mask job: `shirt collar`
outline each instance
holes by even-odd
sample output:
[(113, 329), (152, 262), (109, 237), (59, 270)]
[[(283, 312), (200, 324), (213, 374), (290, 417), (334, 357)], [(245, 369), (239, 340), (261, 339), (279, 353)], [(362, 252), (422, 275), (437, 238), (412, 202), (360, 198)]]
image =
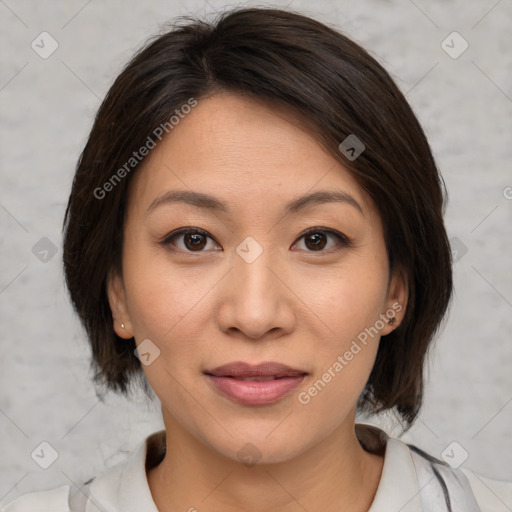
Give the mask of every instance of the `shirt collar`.
[(87, 503), (86, 512), (96, 512), (100, 510), (107, 512), (159, 512), (153, 500), (146, 473), (146, 463), (154, 460), (160, 453), (160, 461), (163, 456), (161, 452), (161, 443), (165, 441), (165, 429), (147, 436), (144, 441), (139, 444), (134, 453), (124, 461), (107, 470), (92, 482), (90, 492), (92, 503)]
[[(90, 489), (92, 504), (88, 503), (86, 512), (97, 512), (96, 504), (105, 512), (159, 512), (153, 500), (147, 478), (146, 470), (158, 464), (165, 456), (165, 429), (149, 435), (126, 460), (107, 470), (93, 481)], [(371, 452), (384, 454), (384, 462), (381, 478), (372, 504), (368, 512), (385, 512), (391, 510), (399, 510), (403, 512), (418, 512), (422, 510), (415, 467), (408, 446), (401, 441), (391, 438), (383, 431), (373, 426), (356, 423), (356, 434), (363, 447)]]
[(420, 512), (423, 510), (420, 497), (420, 491), (418, 484), (415, 467), (408, 446), (402, 442), (392, 438), (388, 438), (386, 445), (384, 463), (381, 478), (374, 499), (368, 512), (385, 512), (390, 510), (394, 510), (402, 512)]

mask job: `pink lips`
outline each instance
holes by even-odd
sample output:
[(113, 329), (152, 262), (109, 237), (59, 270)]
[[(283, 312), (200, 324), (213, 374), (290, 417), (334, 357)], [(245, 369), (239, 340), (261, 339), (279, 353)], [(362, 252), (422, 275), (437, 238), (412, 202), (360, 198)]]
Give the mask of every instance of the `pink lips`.
[(232, 362), (204, 372), (217, 389), (228, 397), (236, 402), (247, 405), (263, 405), (275, 402), (286, 396), (302, 382), (307, 372), (274, 362), (265, 362), (258, 365), (252, 365), (242, 362)]

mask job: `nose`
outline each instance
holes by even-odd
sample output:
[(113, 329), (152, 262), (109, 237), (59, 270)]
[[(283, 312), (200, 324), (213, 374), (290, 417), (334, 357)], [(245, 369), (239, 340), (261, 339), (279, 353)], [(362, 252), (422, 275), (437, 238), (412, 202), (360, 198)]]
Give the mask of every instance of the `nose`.
[(217, 312), (219, 326), (223, 332), (252, 340), (273, 339), (292, 332), (295, 326), (296, 318), (294, 304), (295, 296), (290, 287), (291, 274), (286, 269), (285, 262), (280, 260), (269, 251), (262, 249), (264, 248), (253, 239), (247, 244), (241, 243), (233, 257), (232, 267), (223, 281), (221, 287)]

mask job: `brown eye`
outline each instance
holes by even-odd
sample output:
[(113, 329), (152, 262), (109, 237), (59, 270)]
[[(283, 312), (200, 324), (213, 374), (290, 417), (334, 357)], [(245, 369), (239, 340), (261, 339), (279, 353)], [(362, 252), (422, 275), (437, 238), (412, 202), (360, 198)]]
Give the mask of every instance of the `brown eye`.
[(206, 244), (206, 237), (199, 233), (184, 233), (184, 244), (187, 249), (194, 250), (200, 250), (204, 248)]
[(305, 243), (307, 248), (313, 250), (321, 250), (325, 247), (327, 243), (326, 239), (327, 239), (325, 233), (317, 232), (319, 233), (308, 234), (305, 238)]
[[(215, 241), (206, 231), (199, 228), (190, 228), (182, 228), (167, 235), (160, 243), (161, 245), (170, 246), (171, 250), (177, 252), (194, 252), (199, 253), (208, 251), (207, 245), (209, 240)], [(309, 228), (298, 240), (304, 239), (305, 250), (308, 252), (317, 252), (321, 253), (345, 247), (351, 246), (351, 241), (347, 236), (335, 231), (322, 228)], [(329, 240), (335, 240), (329, 248)], [(213, 250), (219, 250), (214, 247)]]
[[(301, 235), (300, 240), (304, 239), (304, 244), (308, 252), (328, 252), (331, 250), (342, 247), (349, 247), (351, 244), (351, 240), (346, 236), (335, 231), (321, 228), (311, 228)], [(335, 243), (333, 244), (325, 250), (324, 250), (329, 243), (329, 239), (335, 239)]]
[[(178, 252), (178, 251), (185, 252), (207, 252), (204, 250), (207, 245), (209, 239), (213, 240), (211, 236), (204, 230), (197, 228), (183, 228), (166, 236), (160, 243), (166, 246), (171, 246), (171, 250)], [(181, 246), (178, 242), (182, 241)]]

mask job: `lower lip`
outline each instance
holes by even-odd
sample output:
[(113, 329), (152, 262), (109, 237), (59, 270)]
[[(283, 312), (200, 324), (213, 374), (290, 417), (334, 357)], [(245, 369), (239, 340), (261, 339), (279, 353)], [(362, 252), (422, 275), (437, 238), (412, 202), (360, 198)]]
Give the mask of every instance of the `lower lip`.
[(239, 380), (229, 377), (222, 377), (206, 375), (215, 386), (219, 390), (225, 395), (236, 402), (246, 405), (263, 405), (273, 403), (283, 398), (296, 388), (304, 379), (305, 375), (293, 377), (285, 377), (273, 380), (265, 381), (247, 381)]

